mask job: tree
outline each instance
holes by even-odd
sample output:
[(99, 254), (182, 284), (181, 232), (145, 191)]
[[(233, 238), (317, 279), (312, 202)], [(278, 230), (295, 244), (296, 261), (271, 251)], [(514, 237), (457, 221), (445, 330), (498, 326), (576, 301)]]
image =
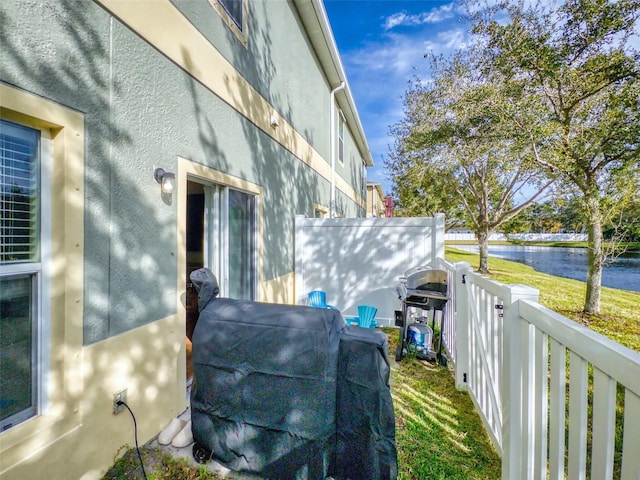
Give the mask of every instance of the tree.
[(466, 225), (464, 208), (457, 199), (457, 192), (451, 186), (452, 179), (441, 171), (434, 171), (428, 172), (425, 165), (413, 158), (412, 154), (408, 152), (404, 155), (397, 155), (391, 151), (390, 158), (386, 163), (387, 171), (394, 179), (392, 191), (396, 201), (396, 214), (401, 217), (432, 216), (438, 213), (445, 213), (445, 229), (461, 227)]
[[(554, 197), (544, 202), (531, 205), (518, 216), (515, 228), (511, 228), (511, 233), (520, 233), (524, 232), (535, 233), (556, 233), (560, 232), (571, 233), (580, 233), (584, 231), (584, 220), (580, 209), (578, 203), (573, 195), (568, 194), (566, 195), (554, 195)], [(504, 229), (504, 233), (509, 233)]]
[(420, 200), (438, 198), (447, 211), (464, 212), (467, 225), (475, 232), (480, 252), (479, 272), (488, 274), (488, 238), (502, 225), (510, 221), (522, 210), (539, 198), (552, 182), (541, 173), (532, 158), (534, 150), (527, 138), (524, 143), (514, 135), (512, 123), (506, 121), (504, 112), (521, 87), (517, 82), (507, 82), (504, 76), (483, 71), (479, 76), (477, 62), (483, 58), (481, 52), (471, 50), (457, 53), (452, 59), (432, 59), (432, 80), (426, 86), (414, 81), (405, 94), (405, 118), (390, 129), (396, 140), (386, 165), (396, 186), (395, 192), (401, 205), (410, 206), (412, 214), (423, 213), (415, 210), (426, 207)]
[(604, 237), (609, 242), (613, 240), (618, 239), (623, 242), (640, 242), (640, 188), (635, 199), (631, 200), (626, 208), (622, 209), (617, 217), (606, 224), (603, 231)]
[(538, 117), (534, 122), (520, 125), (524, 134), (529, 135), (534, 143), (547, 146), (549, 154), (535, 158), (541, 166), (555, 170), (566, 184), (578, 189), (581, 196), (581, 208), (587, 221), (588, 243), (588, 273), (584, 312), (599, 313), (602, 269), (606, 259), (602, 227), (619, 213), (618, 206), (626, 203), (625, 182), (640, 175), (639, 161), (640, 149), (640, 106), (639, 55), (628, 43), (640, 14), (640, 0), (568, 0), (557, 8), (546, 2), (527, 7), (523, 2), (505, 2), (475, 15), (473, 32), (480, 36), (489, 53), (488, 64), (510, 78), (522, 81), (524, 97), (538, 100)]

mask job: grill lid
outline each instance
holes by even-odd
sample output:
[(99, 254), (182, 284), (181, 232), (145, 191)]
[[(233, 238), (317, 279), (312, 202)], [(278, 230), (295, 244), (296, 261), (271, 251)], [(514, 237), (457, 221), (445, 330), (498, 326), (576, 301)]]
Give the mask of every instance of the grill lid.
[(404, 276), (400, 278), (400, 284), (397, 289), (399, 298), (408, 306), (414, 306), (426, 309), (432, 309), (441, 310), (449, 298), (448, 293), (448, 283), (447, 272), (442, 270), (433, 269), (429, 267), (419, 266), (406, 271)]

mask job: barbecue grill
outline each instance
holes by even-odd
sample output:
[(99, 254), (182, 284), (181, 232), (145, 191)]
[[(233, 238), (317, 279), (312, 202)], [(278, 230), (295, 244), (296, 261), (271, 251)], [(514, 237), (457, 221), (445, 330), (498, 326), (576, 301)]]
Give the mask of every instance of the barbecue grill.
[[(416, 356), (429, 360), (437, 360), (439, 364), (444, 366), (447, 362), (446, 358), (442, 353), (442, 334), (444, 326), (444, 310), (449, 298), (447, 272), (442, 270), (433, 269), (426, 266), (418, 266), (406, 271), (404, 276), (400, 277), (400, 283), (397, 289), (398, 295), (402, 305), (401, 315), (396, 318), (396, 325), (401, 327), (399, 342), (395, 357), (398, 362), (405, 356), (412, 343), (412, 339), (408, 338), (409, 329), (408, 314), (410, 309), (419, 309), (423, 311), (432, 311), (432, 331), (435, 327), (436, 312), (440, 311), (440, 332), (437, 351), (433, 351), (433, 345), (428, 345), (426, 351), (422, 352), (418, 351)], [(426, 317), (420, 315), (412, 325), (420, 327), (428, 321)]]

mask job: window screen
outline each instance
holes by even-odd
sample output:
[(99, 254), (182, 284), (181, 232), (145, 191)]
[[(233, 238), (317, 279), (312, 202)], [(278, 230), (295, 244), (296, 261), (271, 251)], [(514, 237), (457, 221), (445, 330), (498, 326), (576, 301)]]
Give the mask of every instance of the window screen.
[(255, 300), (255, 293), (256, 267), (255, 269), (256, 232), (255, 196), (230, 189), (229, 194), (228, 220), (229, 234), (229, 296), (238, 299)]
[(341, 114), (339, 117), (338, 148), (339, 147), (338, 157), (340, 162), (344, 162), (344, 133), (345, 123), (343, 118)]

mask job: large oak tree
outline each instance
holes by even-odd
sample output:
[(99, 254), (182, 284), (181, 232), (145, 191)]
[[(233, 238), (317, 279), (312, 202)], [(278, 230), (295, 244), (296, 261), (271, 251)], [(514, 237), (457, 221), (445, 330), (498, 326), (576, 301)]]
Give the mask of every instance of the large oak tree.
[(427, 83), (414, 82), (405, 94), (405, 118), (391, 129), (396, 141), (386, 164), (395, 185), (394, 193), (398, 197), (401, 211), (413, 215), (427, 215), (438, 209), (457, 222), (464, 217), (466, 226), (473, 230), (478, 241), (480, 255), (479, 272), (488, 273), (488, 238), (539, 197), (552, 182), (532, 159), (539, 152), (526, 137), (523, 141), (514, 133), (514, 123), (508, 120), (514, 99), (519, 101), (522, 87), (518, 82), (509, 82), (498, 72), (480, 71), (479, 64), (484, 58), (481, 51), (470, 50), (459, 53), (451, 59), (432, 59), (432, 80)]
[[(602, 271), (609, 253), (603, 240), (603, 228), (613, 222), (637, 195), (640, 184), (640, 56), (630, 41), (639, 42), (637, 26), (640, 9), (640, 0), (568, 0), (558, 6), (549, 2), (530, 3), (508, 0), (488, 8), (479, 8), (478, 2), (470, 0), (474, 48), (434, 64), (432, 81), (424, 86), (410, 88), (406, 97), (405, 119), (392, 129), (397, 140), (387, 165), (396, 182), (422, 174), (448, 182), (464, 206), (482, 249), (486, 234), (510, 219), (535, 198), (544, 185), (540, 176), (555, 177), (564, 192), (576, 193), (588, 233), (588, 272), (584, 312), (599, 313)], [(538, 187), (533, 196), (516, 198), (515, 192), (532, 183)], [(408, 167), (406, 177), (401, 168), (403, 164)], [(487, 270), (482, 259), (480, 271)], [(412, 191), (405, 186), (399, 193)]]
[(640, 182), (640, 86), (639, 53), (631, 46), (630, 37), (638, 42), (637, 24), (640, 11), (640, 0), (568, 0), (557, 8), (545, 1), (532, 5), (521, 2), (503, 2), (493, 8), (479, 11), (474, 17), (474, 31), (485, 49), (487, 67), (523, 84), (522, 96), (537, 104), (535, 119), (519, 123), (521, 135), (529, 136), (537, 145), (546, 145), (548, 155), (539, 155), (536, 160), (542, 167), (552, 169), (567, 186), (578, 191), (588, 231), (588, 273), (584, 312), (599, 314), (602, 270), (607, 261), (607, 253), (603, 240), (603, 229), (638, 190)]

